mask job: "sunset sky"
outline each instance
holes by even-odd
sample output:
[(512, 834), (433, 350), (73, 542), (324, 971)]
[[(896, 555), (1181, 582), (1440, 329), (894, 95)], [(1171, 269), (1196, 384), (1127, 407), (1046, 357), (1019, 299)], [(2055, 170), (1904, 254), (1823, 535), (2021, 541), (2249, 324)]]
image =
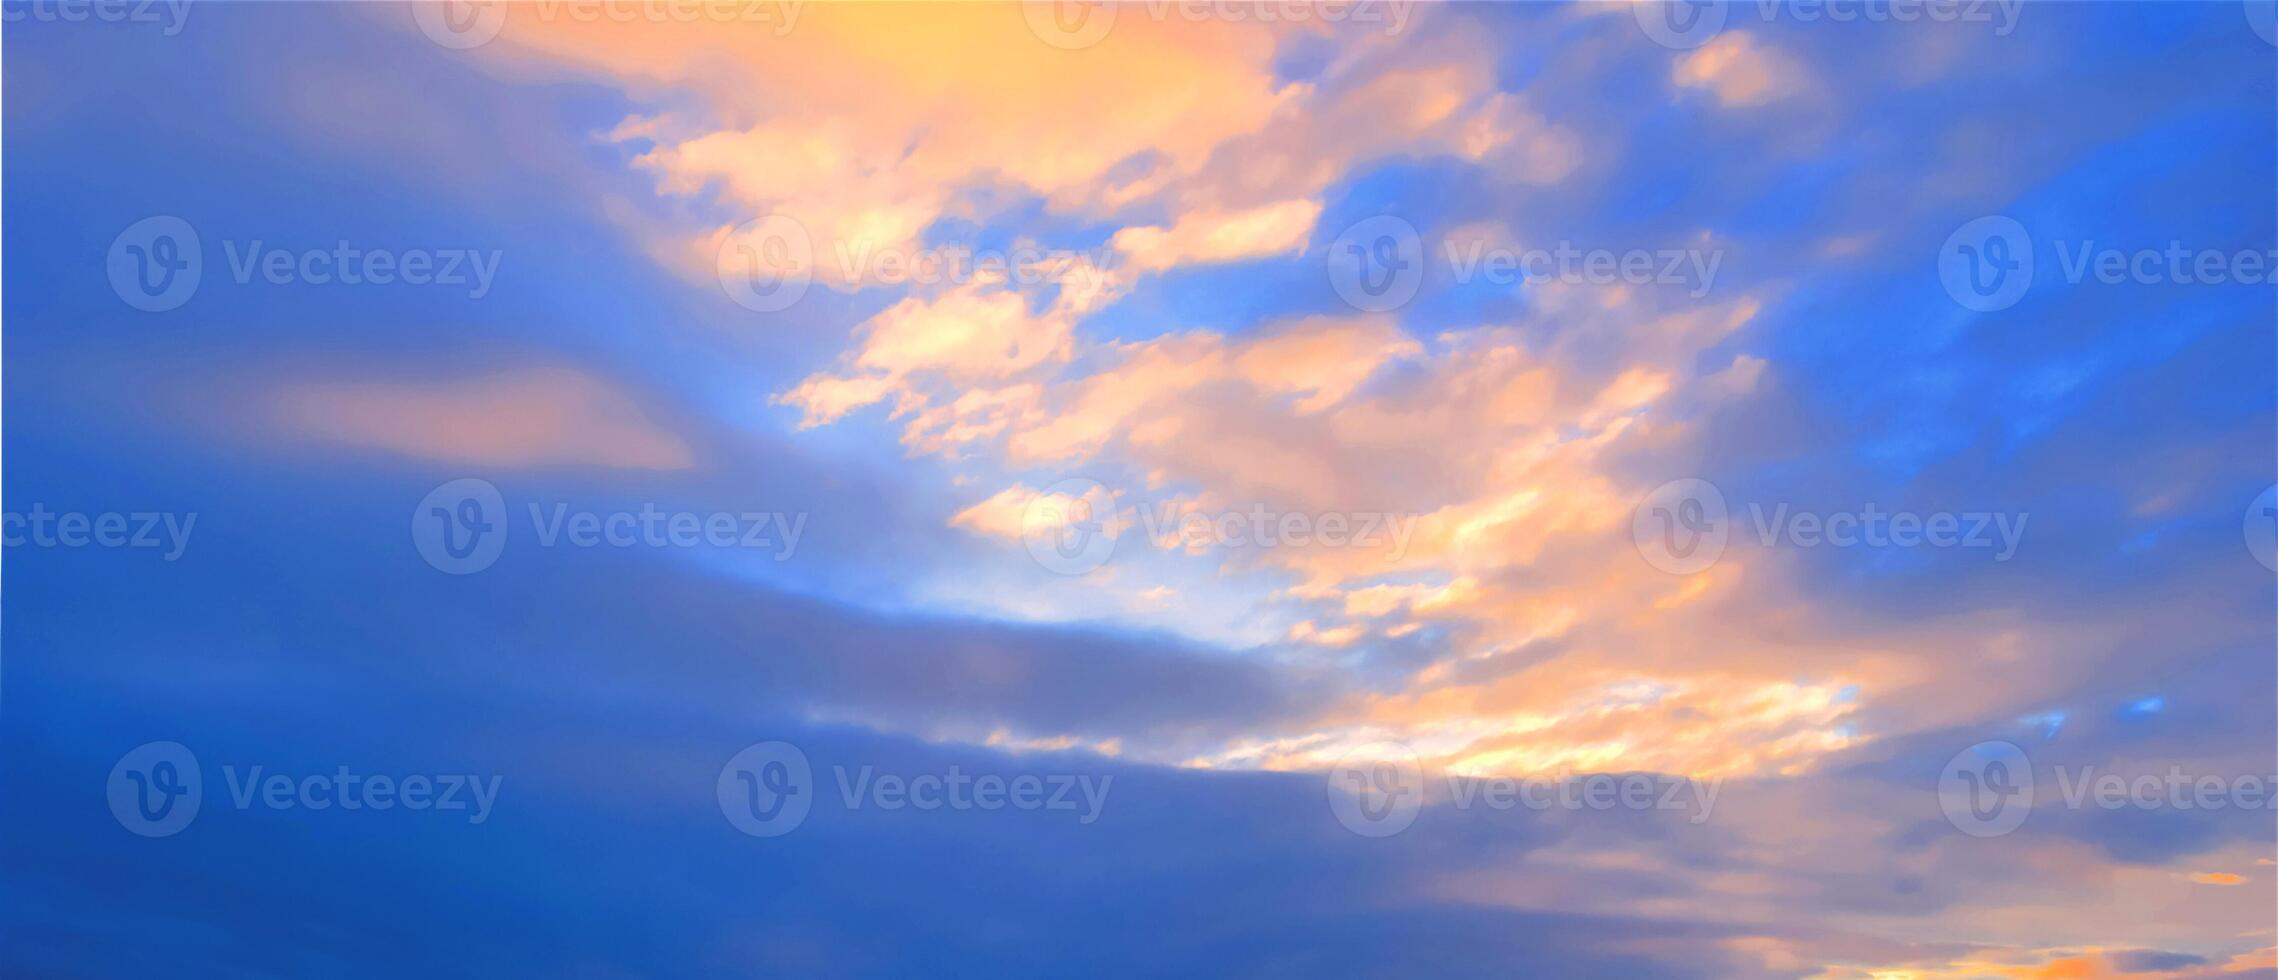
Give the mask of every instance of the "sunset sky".
[[(1969, 3), (1945, 7), (1592, 4), (194, 3), (111, 9), (5, 3), (4, 508), (10, 516), (0, 639), (0, 974), (28, 976), (2278, 977), (2278, 809), (2238, 788), (2278, 784), (2278, 328), (2278, 22), (2269, 3)], [(262, 773), (468, 774), (498, 791), (485, 815), (284, 806), (233, 791)], [(1068, 783), (1076, 807), (914, 809), (847, 797), (846, 778), (954, 772)], [(204, 770), (197, 816), (156, 833), (124, 808), (160, 778), (134, 751), (177, 742)], [(1668, 789), (1680, 806), (1486, 805), (1478, 786), (1573, 787), (1596, 775)], [(812, 769), (793, 822), (736, 810), (738, 787), (782, 789), (745, 749), (784, 742)], [(2217, 807), (2075, 796), (2097, 774), (2221, 786)], [(57, 513), (151, 532), (158, 546), (73, 545), (37, 529)], [(1973, 825), (1955, 791), (2034, 782), (2013, 826)]]

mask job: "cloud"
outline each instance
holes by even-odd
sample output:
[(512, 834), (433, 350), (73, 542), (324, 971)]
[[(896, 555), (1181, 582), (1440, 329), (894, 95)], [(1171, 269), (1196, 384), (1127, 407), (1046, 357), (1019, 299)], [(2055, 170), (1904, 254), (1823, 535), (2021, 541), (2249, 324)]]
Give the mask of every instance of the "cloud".
[(1302, 251), (1321, 211), (1320, 203), (1299, 200), (1267, 205), (1235, 213), (1191, 212), (1180, 216), (1174, 227), (1128, 227), (1117, 231), (1110, 244), (1127, 257), (1133, 271), (1157, 271), (1195, 263), (1213, 263)]
[(2207, 959), (2198, 955), (2152, 950), (2123, 950), (2106, 954), (2106, 958), (2117, 971), (2134, 974), (2178, 971), (2185, 968), (2205, 964)]
[(569, 368), (528, 368), (439, 381), (353, 380), (284, 383), (270, 396), (270, 424), (290, 437), (448, 463), (506, 467), (585, 465), (627, 469), (676, 470), (694, 466), (694, 453), (684, 441), (652, 422), (633, 399), (590, 375)]
[[(1494, 17), (1438, 11), (1411, 44), (1324, 35), (1317, 50), (1206, 22), (1174, 31), (1128, 16), (1092, 53), (1040, 46), (980, 8), (922, 14), (921, 41), (892, 34), (865, 10), (817, 9), (794, 45), (736, 32), (662, 32), (643, 26), (561, 37), (519, 24), (486, 57), (496, 70), (559, 74), (562, 64), (616, 87), (636, 107), (611, 137), (657, 183), (650, 228), (670, 261), (709, 272), (713, 242), (740, 221), (775, 210), (799, 215), (821, 237), (818, 276), (843, 290), (872, 286), (844, 257), (905, 248), (955, 228), (1107, 241), (1116, 274), (1057, 292), (1002, 281), (914, 289), (860, 308), (876, 311), (778, 397), (802, 426), (877, 420), (913, 457), (897, 473), (955, 489), (938, 513), (977, 558), (1019, 557), (1020, 518), (1033, 494), (1064, 470), (1096, 471), (1128, 496), (1159, 493), (1184, 507), (1372, 511), (1416, 517), (1416, 539), (1401, 555), (1313, 547), (1117, 555), (1162, 560), (1083, 584), (1126, 601), (1132, 623), (1178, 629), (1216, 602), (1239, 610), (1266, 638), (1258, 648), (1211, 652), (1247, 665), (1333, 664), (1342, 683), (1286, 700), (1274, 669), (1247, 676), (1274, 711), (1251, 712), (1252, 699), (1225, 701), (1172, 719), (1139, 712), (1104, 719), (1048, 707), (1072, 667), (995, 632), (957, 643), (953, 667), (907, 688), (852, 683), (829, 672), (766, 674), (787, 705), (926, 737), (1010, 746), (1116, 745), (1128, 759), (1226, 768), (1317, 769), (1368, 738), (1413, 744), (1435, 767), (1479, 775), (1642, 769), (1735, 781), (1725, 818), (1695, 833), (1622, 835), (1616, 820), (1571, 828), (1558, 854), (1519, 854), (1475, 841), (1422, 886), (1464, 908), (1518, 908), (1545, 895), (1601, 913), (1716, 925), (1712, 948), (1749, 959), (1717, 972), (1856, 976), (1882, 965), (1924, 976), (2093, 974), (2133, 966), (2194, 967), (2141, 949), (2200, 949), (2217, 961), (2249, 944), (2207, 930), (2268, 906), (2223, 909), (2242, 890), (2202, 886), (2243, 833), (2203, 818), (2038, 814), (2032, 829), (1997, 845), (1964, 841), (1924, 791), (1959, 744), (2005, 736), (2011, 718), (2072, 710), (2071, 747), (2109, 690), (2198, 672), (2242, 688), (2220, 656), (2268, 639), (2235, 577), (2152, 560), (2130, 574), (2126, 596), (2096, 591), (2094, 520), (2073, 523), (2082, 550), (2000, 578), (1914, 575), (1942, 593), (1908, 606), (1906, 563), (1946, 557), (1858, 553), (1840, 559), (1739, 543), (1716, 568), (1688, 578), (1645, 567), (1629, 539), (1632, 510), (1644, 490), (1671, 477), (1714, 474), (1757, 499), (1951, 493), (1981, 474), (1949, 455), (2001, 457), (2017, 472), (2064, 454), (2026, 437), (1976, 436), (2058, 410), (1940, 395), (1971, 388), (1973, 360), (2007, 371), (2013, 349), (1969, 346), (1941, 332), (1856, 330), (1876, 317), (1940, 320), (1908, 306), (1905, 281), (1860, 303), (1859, 271), (1886, 263), (1959, 196), (1970, 205), (2032, 198), (2039, 159), (2101, 159), (2095, 141), (2145, 120), (2120, 98), (2093, 138), (2048, 128), (2024, 102), (2004, 119), (1926, 127), (1901, 113), (1875, 117), (1870, 139), (1800, 246), (1765, 239), (1789, 223), (1796, 145), (1696, 133), (1688, 116), (1826, 97), (1801, 58), (1743, 30), (1695, 53), (1655, 52), (1643, 91), (1621, 86), (1620, 54), (1585, 32), (1532, 48)], [(1667, 234), (1669, 243), (1720, 242), (1697, 225), (1724, 220), (1741, 230), (1750, 262), (1788, 278), (1721, 286), (1711, 300), (1672, 306), (1648, 288), (1533, 284), (1435, 293), (1394, 316), (1321, 316), (1306, 292), (1269, 281), (1334, 216), (1392, 201), (1530, 235)], [(2209, 492), (2211, 466), (2156, 467), (2160, 484), (2116, 493), (2177, 528)], [(1253, 260), (1266, 274), (1240, 280), (1255, 309), (1198, 303), (1156, 273)], [(1875, 156), (1879, 145), (1974, 159), (2005, 126), (2023, 127), (2002, 180)], [(2225, 701), (2160, 723), (2193, 724), (2231, 750), (2264, 715)], [(1827, 473), (1873, 470), (1891, 457), (1876, 435), (1902, 429), (1919, 469), (1902, 481), (1827, 480)], [(2160, 424), (2151, 413), (2102, 416), (2066, 433), (2109, 469), (2106, 436)], [(2044, 502), (2085, 477), (1982, 482), (1970, 493)], [(1700, 97), (1632, 127), (1673, 59), (1672, 80)], [(1959, 346), (1933, 362), (1876, 343), (1936, 333)], [(1826, 79), (1871, 98), (1874, 70)], [(856, 659), (880, 675), (919, 669), (898, 659)], [(2136, 745), (2137, 757), (2176, 756), (2175, 742)], [(1154, 696), (1193, 680), (1146, 675)], [(2232, 446), (2191, 433), (2193, 455)]]
[(1798, 94), (1807, 81), (1800, 65), (1779, 51), (1758, 41), (1747, 31), (1728, 31), (1679, 60), (1673, 70), (1673, 80), (1682, 87), (1705, 89), (1715, 95), (1720, 105), (1728, 107), (1752, 107), (1786, 99)]
[(834, 257), (852, 249), (912, 252), (930, 223), (959, 209), (961, 191), (1002, 184), (1038, 195), (1063, 212), (1097, 215), (1125, 207), (1200, 169), (1223, 142), (1256, 129), (1303, 89), (1273, 78), (1274, 35), (1223, 22), (1129, 17), (1101, 43), (1078, 54), (1041, 43), (1016, 8), (954, 4), (895, 11), (863, 5), (818, 5), (802, 9), (797, 30), (786, 35), (769, 24), (708, 24), (702, 32), (660, 23), (589, 24), (517, 10), (484, 56), (496, 71), (524, 73), (567, 70), (596, 73), (649, 100), (669, 91), (693, 93), (705, 108), (647, 111), (617, 128), (618, 138), (648, 146), (634, 161), (666, 195), (707, 202), (732, 211), (729, 221), (687, 230), (679, 253), (700, 278), (710, 275), (719, 231), (763, 214), (786, 213), (815, 238), (818, 278), (848, 288), (858, 277)]
[(978, 534), (1013, 541), (1021, 541), (1029, 534), (1066, 527), (1091, 519), (1090, 514), (1115, 525), (1116, 502), (1103, 487), (1092, 483), (1080, 494), (1037, 491), (1016, 484), (955, 514), (949, 525)]

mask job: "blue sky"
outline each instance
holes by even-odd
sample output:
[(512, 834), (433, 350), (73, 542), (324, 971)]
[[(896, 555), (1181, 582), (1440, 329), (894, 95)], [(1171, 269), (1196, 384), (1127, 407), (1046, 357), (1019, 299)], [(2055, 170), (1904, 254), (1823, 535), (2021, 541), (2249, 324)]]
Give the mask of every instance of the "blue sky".
[[(1470, 5), (197, 4), (139, 8), (9, 2), (5, 46), (5, 584), (0, 651), (0, 966), (26, 976), (1402, 976), (2261, 977), (2278, 970), (2272, 628), (2278, 230), (2278, 56), (2265, 3), (1758, 6)], [(1646, 785), (1680, 804), (1489, 805), (1480, 787), (1580, 787)], [(1067, 788), (1061, 799), (912, 806), (893, 789), (977, 779)], [(482, 806), (389, 800), (373, 780), (493, 788)]]

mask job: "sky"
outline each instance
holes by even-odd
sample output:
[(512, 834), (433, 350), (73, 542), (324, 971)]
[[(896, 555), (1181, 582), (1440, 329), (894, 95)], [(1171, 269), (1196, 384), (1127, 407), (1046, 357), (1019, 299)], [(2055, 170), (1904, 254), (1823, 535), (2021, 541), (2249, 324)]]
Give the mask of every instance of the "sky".
[(13, 976), (1384, 977), (2188, 978), (2278, 975), (2278, 11), (2270, 3), (1278, 3), (298, 2), (0, 3), (0, 190), (0, 972)]

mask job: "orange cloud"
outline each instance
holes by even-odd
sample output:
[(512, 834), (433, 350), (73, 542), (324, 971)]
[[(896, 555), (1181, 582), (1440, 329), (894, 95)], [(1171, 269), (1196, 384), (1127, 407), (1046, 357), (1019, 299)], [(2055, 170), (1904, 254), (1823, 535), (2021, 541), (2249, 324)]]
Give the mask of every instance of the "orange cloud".
[(570, 464), (653, 470), (686, 469), (694, 463), (688, 444), (647, 419), (632, 399), (591, 376), (567, 368), (534, 368), (442, 381), (339, 381), (290, 384), (272, 393), (272, 422), (286, 433), (302, 438), (445, 462), (510, 467)]
[(1725, 33), (1679, 60), (1673, 71), (1674, 81), (1681, 86), (1705, 89), (1714, 94), (1720, 104), (1729, 107), (1750, 107), (1785, 99), (1797, 93), (1806, 84), (1802, 69), (1788, 56), (1758, 41), (1746, 31), (1732, 30)]

